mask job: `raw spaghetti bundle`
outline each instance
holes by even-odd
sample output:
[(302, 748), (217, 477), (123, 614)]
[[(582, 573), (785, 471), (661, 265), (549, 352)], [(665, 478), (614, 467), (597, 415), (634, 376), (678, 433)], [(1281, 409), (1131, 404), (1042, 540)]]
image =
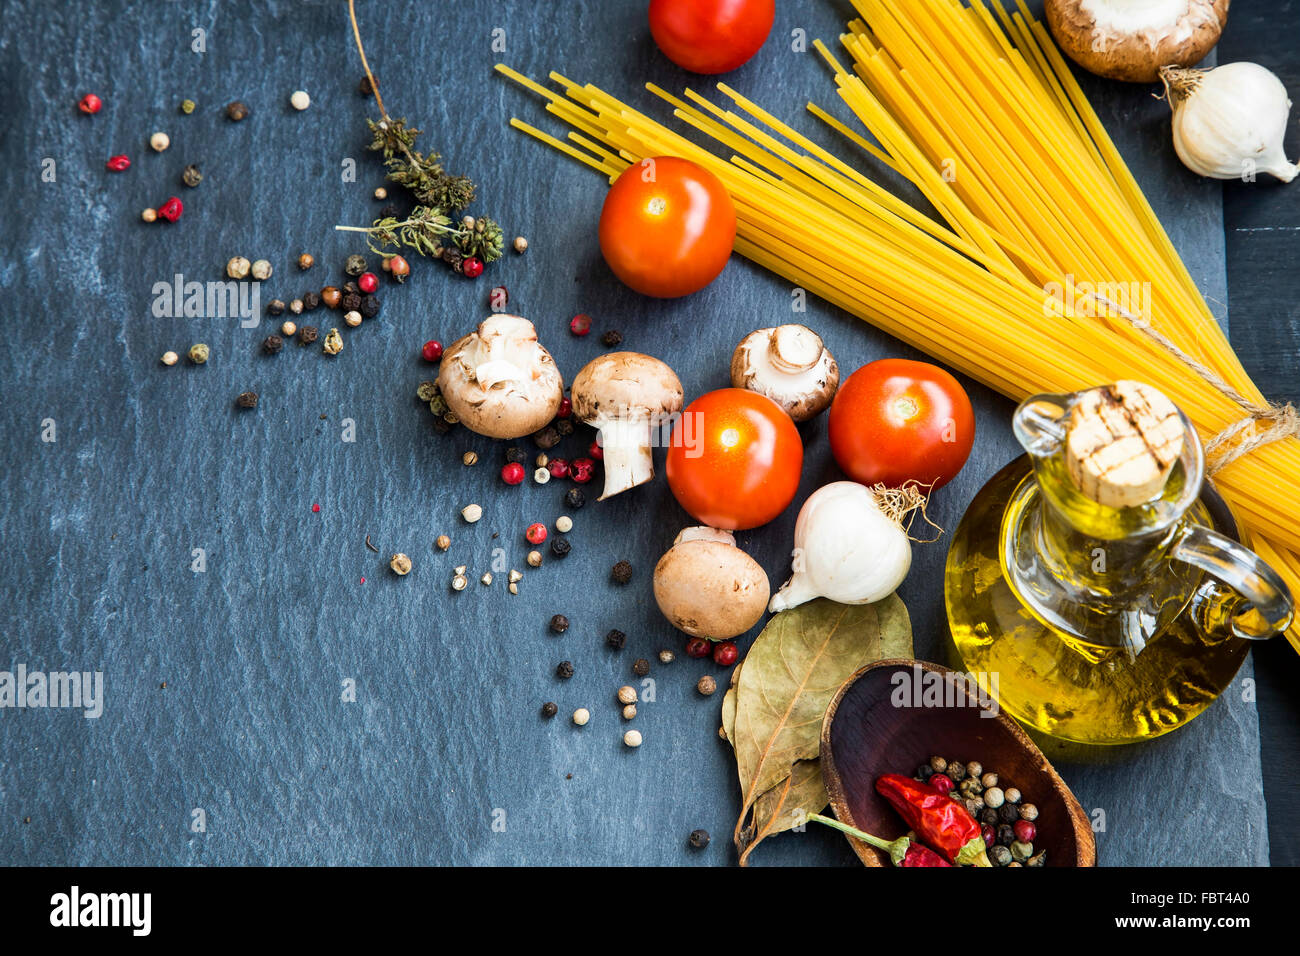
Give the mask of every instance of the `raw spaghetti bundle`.
[[(598, 89), (551, 73), (560, 93), (500, 65), (498, 70), (548, 100), (547, 110), (572, 127), (565, 142), (513, 118), (511, 124), (614, 179), (631, 164), (660, 154), (686, 157), (719, 175), (734, 199), (738, 217), (737, 252), (1017, 401), (1040, 392), (1070, 392), (1126, 378), (1149, 382), (1185, 410), (1205, 438), (1213, 479), (1240, 522), (1242, 537), (1300, 593), (1300, 443), (1295, 409), (1271, 406), (1248, 377), (1132, 175), (1046, 30), (1022, 2), (1010, 12), (997, 0), (852, 0), (860, 16), (841, 39), (852, 66), (815, 44), (833, 73), (838, 94), (875, 142), (811, 103), (808, 109), (849, 141), (911, 181), (946, 221), (926, 216), (726, 85), (717, 85), (730, 104), (724, 108), (687, 89), (682, 99), (650, 84), (647, 88), (673, 106), (675, 117), (714, 140), (727, 155), (713, 153)], [(1141, 315), (1123, 293), (1136, 284), (1147, 292)], [(1287, 636), (1300, 650), (1300, 628)]]

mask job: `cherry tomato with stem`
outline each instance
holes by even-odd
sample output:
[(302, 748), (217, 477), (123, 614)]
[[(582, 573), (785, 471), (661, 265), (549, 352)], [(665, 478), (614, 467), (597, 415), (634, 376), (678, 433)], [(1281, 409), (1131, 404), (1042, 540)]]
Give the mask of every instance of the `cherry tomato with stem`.
[(751, 529), (773, 521), (789, 506), (798, 490), (803, 460), (803, 442), (795, 425), (786, 412), (771, 399), (747, 390), (733, 388), (714, 391), (698, 398), (685, 409), (672, 434), (666, 462), (666, 474), (671, 491), (685, 510), (704, 525), (731, 531)]
[(599, 243), (606, 262), (623, 283), (639, 293), (660, 298), (675, 298), (695, 293), (716, 279), (728, 262), (736, 235), (735, 207), (723, 184), (715, 175), (695, 163), (675, 157), (651, 157), (631, 166), (620, 175), (606, 196), (599, 222)]
[(734, 70), (752, 58), (766, 41), (774, 22), (775, 0), (652, 0), (649, 7), (649, 20), (652, 36), (663, 53), (678, 66), (695, 73), (718, 74)]
[(871, 486), (881, 484), (895, 489), (913, 481), (923, 490), (941, 488), (959, 473), (969, 457), (975, 437), (975, 418), (968, 395), (953, 375), (935, 365), (911, 360), (889, 359), (868, 363), (843, 382), (830, 409), (828, 428), (832, 452), (841, 469), (853, 480)]

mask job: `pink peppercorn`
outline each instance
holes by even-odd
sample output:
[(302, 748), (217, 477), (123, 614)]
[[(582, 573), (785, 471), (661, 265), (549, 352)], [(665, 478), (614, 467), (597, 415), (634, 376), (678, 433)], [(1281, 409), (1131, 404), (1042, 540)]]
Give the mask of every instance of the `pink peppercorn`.
[(987, 847), (992, 847), (996, 842), (996, 829), (990, 824), (984, 824), (981, 829), (981, 834)]
[(1036, 828), (1035, 824), (1027, 820), (1017, 820), (1013, 826), (1013, 830), (1017, 840), (1027, 843), (1032, 843), (1036, 836)]
[(570, 476), (576, 483), (583, 484), (587, 483), (591, 481), (594, 473), (594, 462), (589, 458), (580, 458), (572, 461), (569, 466)]
[(439, 361), (443, 353), (443, 347), (441, 343), (436, 340), (429, 340), (422, 346), (422, 356), (425, 361), (430, 362), (434, 362)]
[(176, 222), (181, 216), (183, 212), (183, 204), (178, 198), (173, 196), (168, 199), (157, 211), (159, 216), (169, 222)]
[(545, 525), (541, 523), (534, 523), (527, 528), (525, 535), (526, 540), (531, 544), (536, 545), (542, 544), (547, 538), (548, 533)]
[(90, 115), (98, 113), (102, 107), (102, 101), (96, 94), (88, 93), (83, 96), (78, 104), (79, 110), (85, 114)]
[(929, 784), (937, 791), (945, 795), (947, 795), (955, 789), (955, 785), (951, 779), (945, 774), (941, 774), (935, 773), (929, 779)]
[(358, 286), (361, 292), (369, 294), (374, 292), (377, 288), (378, 284), (378, 277), (373, 273), (367, 272), (360, 275), (357, 280)]
[(565, 459), (560, 458), (550, 459), (547, 466), (552, 478), (561, 479), (568, 477), (570, 469), (569, 462)]
[(704, 638), (695, 637), (687, 640), (685, 650), (689, 657), (698, 659), (708, 657), (712, 651), (712, 643)]
[(570, 328), (572, 334), (579, 337), (586, 336), (591, 331), (592, 320), (590, 316), (586, 314), (578, 314), (571, 319)]
[(508, 485), (519, 485), (524, 481), (525, 475), (525, 471), (522, 465), (518, 463), (513, 462), (505, 465), (501, 471), (501, 479)]
[(111, 171), (118, 172), (124, 171), (130, 167), (131, 162), (128, 156), (124, 154), (119, 154), (110, 157), (106, 162), (106, 168)]
[(471, 256), (463, 259), (461, 270), (463, 275), (471, 279), (479, 277), (482, 273), (484, 269), (484, 265), (482, 261), (476, 257)]
[(572, 404), (570, 398), (563, 397), (556, 414), (557, 418), (564, 419), (569, 418), (572, 412)]
[(734, 664), (738, 657), (738, 649), (736, 643), (729, 641), (715, 644), (712, 650), (712, 656), (715, 664), (726, 667)]
[(596, 460), (603, 460), (603, 448), (598, 438), (591, 443), (588, 450), (589, 457)]

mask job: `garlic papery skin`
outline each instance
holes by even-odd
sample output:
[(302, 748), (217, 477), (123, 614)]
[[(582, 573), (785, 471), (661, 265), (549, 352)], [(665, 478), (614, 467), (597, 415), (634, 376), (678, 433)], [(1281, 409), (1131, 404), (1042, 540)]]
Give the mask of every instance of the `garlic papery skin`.
[(822, 596), (842, 604), (856, 605), (874, 603), (893, 593), (906, 577), (911, 565), (911, 542), (899, 522), (883, 511), (873, 491), (862, 484), (846, 481), (829, 484), (815, 492), (804, 504), (796, 521), (792, 577), (769, 602), (769, 612), (778, 613)]
[(1300, 167), (1287, 161), (1283, 145), (1292, 103), (1279, 77), (1256, 63), (1240, 62), (1202, 71), (1167, 68), (1161, 71), (1173, 110), (1173, 141), (1179, 157), (1190, 170), (1210, 178), (1253, 182), (1262, 171), (1289, 183), (1300, 174)]

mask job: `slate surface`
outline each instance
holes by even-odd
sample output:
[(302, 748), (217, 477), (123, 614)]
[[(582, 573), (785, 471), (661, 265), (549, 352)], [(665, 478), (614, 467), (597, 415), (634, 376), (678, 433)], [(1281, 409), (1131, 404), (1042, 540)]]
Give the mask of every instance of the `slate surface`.
[[(4, 324), (0, 541), (5, 545), (0, 666), (104, 671), (106, 710), (96, 721), (58, 710), (0, 711), (0, 862), (77, 864), (420, 863), (726, 864), (738, 795), (729, 754), (715, 736), (719, 699), (700, 700), (692, 685), (709, 667), (686, 659), (655, 669), (657, 700), (640, 708), (644, 747), (628, 752), (611, 698), (635, 659), (682, 643), (655, 611), (648, 572), (686, 519), (662, 482), (575, 514), (574, 554), (528, 573), (516, 598), (498, 582), (453, 596), (446, 586), (456, 563), (486, 571), (497, 546), (522, 570), (524, 525), (561, 514), (562, 487), (504, 489), (495, 477), (503, 446), (463, 433), (440, 439), (412, 391), (431, 372), (417, 357), (425, 338), (456, 339), (485, 315), (488, 288), (503, 282), (570, 378), (601, 346), (566, 334), (567, 318), (581, 310), (675, 366), (691, 396), (726, 383), (726, 358), (743, 332), (790, 318), (790, 288), (740, 259), (706, 292), (680, 303), (651, 302), (626, 293), (601, 262), (592, 229), (604, 193), (598, 177), (504, 127), (510, 114), (551, 126), (532, 98), (490, 74), (498, 58), (539, 77), (552, 68), (647, 104), (645, 79), (676, 90), (691, 81), (655, 53), (638, 2), (497, 3), (361, 3), (362, 26), (389, 110), (419, 122), (449, 162), (483, 184), (477, 207), (533, 241), (472, 284), (423, 265), (335, 360), (293, 345), (272, 360), (257, 351), (271, 325), (246, 330), (230, 319), (159, 318), (152, 311), (155, 282), (217, 280), (228, 256), (268, 257), (276, 267), (262, 300), (321, 287), (357, 247), (331, 227), (370, 220), (381, 171), (364, 152), (359, 74), (342, 4), (273, 2), (51, 4), (7, 0), (0, 54), (5, 106)], [(1102, 863), (1265, 864), (1268, 854), (1256, 711), (1233, 689), (1190, 728), (1155, 744), (1059, 766), (1085, 806), (1106, 811)], [(1141, 90), (1095, 84), (1098, 104), (1208, 297), (1226, 303), (1220, 193), (1175, 172), (1163, 107)], [(808, 97), (833, 108), (834, 90), (813, 56), (788, 49), (792, 29), (831, 40), (848, 12), (846, 3), (783, 3), (768, 47), (728, 81), (781, 117), (797, 116)], [(1015, 454), (1006, 401), (973, 387), (981, 437), (969, 467), (935, 502), (934, 518), (951, 528), (983, 481)], [(943, 660), (947, 639), (939, 588), (944, 549), (920, 548), (902, 594), (913, 615), (918, 655)], [(907, 350), (851, 317), (813, 301), (806, 315), (847, 368)], [(839, 836), (818, 832), (772, 840), (760, 864), (853, 864)], [(796, 509), (740, 542), (781, 582)], [(836, 475), (819, 422), (804, 429), (808, 464), (799, 500)], [(176, 226), (144, 226), (137, 213), (176, 193), (188, 208)], [(213, 346), (207, 366), (161, 368), (157, 356), (201, 340)], [(537, 717), (546, 699), (595, 714), (584, 730)], [(93, 120), (75, 113), (76, 98), (93, 88), (108, 104)], [(607, 583), (610, 564), (627, 557), (638, 575), (626, 589)], [(682, 843), (695, 826), (716, 834), (710, 850), (693, 856)], [(410, 553), (416, 570), (400, 581), (385, 569), (390, 552)], [(220, 107), (241, 97), (254, 111), (242, 125), (225, 121)], [(125, 150), (136, 164), (120, 177), (103, 172), (104, 157)], [(630, 634), (623, 654), (607, 652), (600, 637), (613, 626)], [(255, 413), (235, 410), (234, 395), (251, 387), (263, 397)], [(550, 637), (544, 623), (556, 611), (574, 621), (566, 637)], [(207, 174), (197, 191), (176, 184), (190, 161)], [(286, 101), (297, 87), (312, 92), (312, 109), (296, 115)], [(156, 156), (145, 145), (155, 128), (171, 134), (172, 149)], [(578, 676), (563, 685), (551, 675), (558, 660), (573, 660)], [(301, 276), (291, 262), (306, 249), (323, 265)], [(456, 514), (473, 500), (487, 516), (470, 528)], [(442, 531), (456, 542), (447, 556), (430, 549)], [(1169, 788), (1194, 764), (1197, 788)], [(458, 458), (472, 447), (484, 461), (471, 471)], [(339, 700), (346, 679), (356, 681), (357, 703)], [(493, 29), (505, 29), (506, 53), (492, 52)], [(175, 106), (188, 95), (201, 105), (187, 118)], [(206, 832), (191, 832), (194, 809), (205, 811)], [(194, 549), (205, 549), (206, 571), (191, 571)], [(44, 159), (55, 160), (56, 181), (41, 181)], [(349, 157), (360, 171), (355, 183), (340, 176)]]

